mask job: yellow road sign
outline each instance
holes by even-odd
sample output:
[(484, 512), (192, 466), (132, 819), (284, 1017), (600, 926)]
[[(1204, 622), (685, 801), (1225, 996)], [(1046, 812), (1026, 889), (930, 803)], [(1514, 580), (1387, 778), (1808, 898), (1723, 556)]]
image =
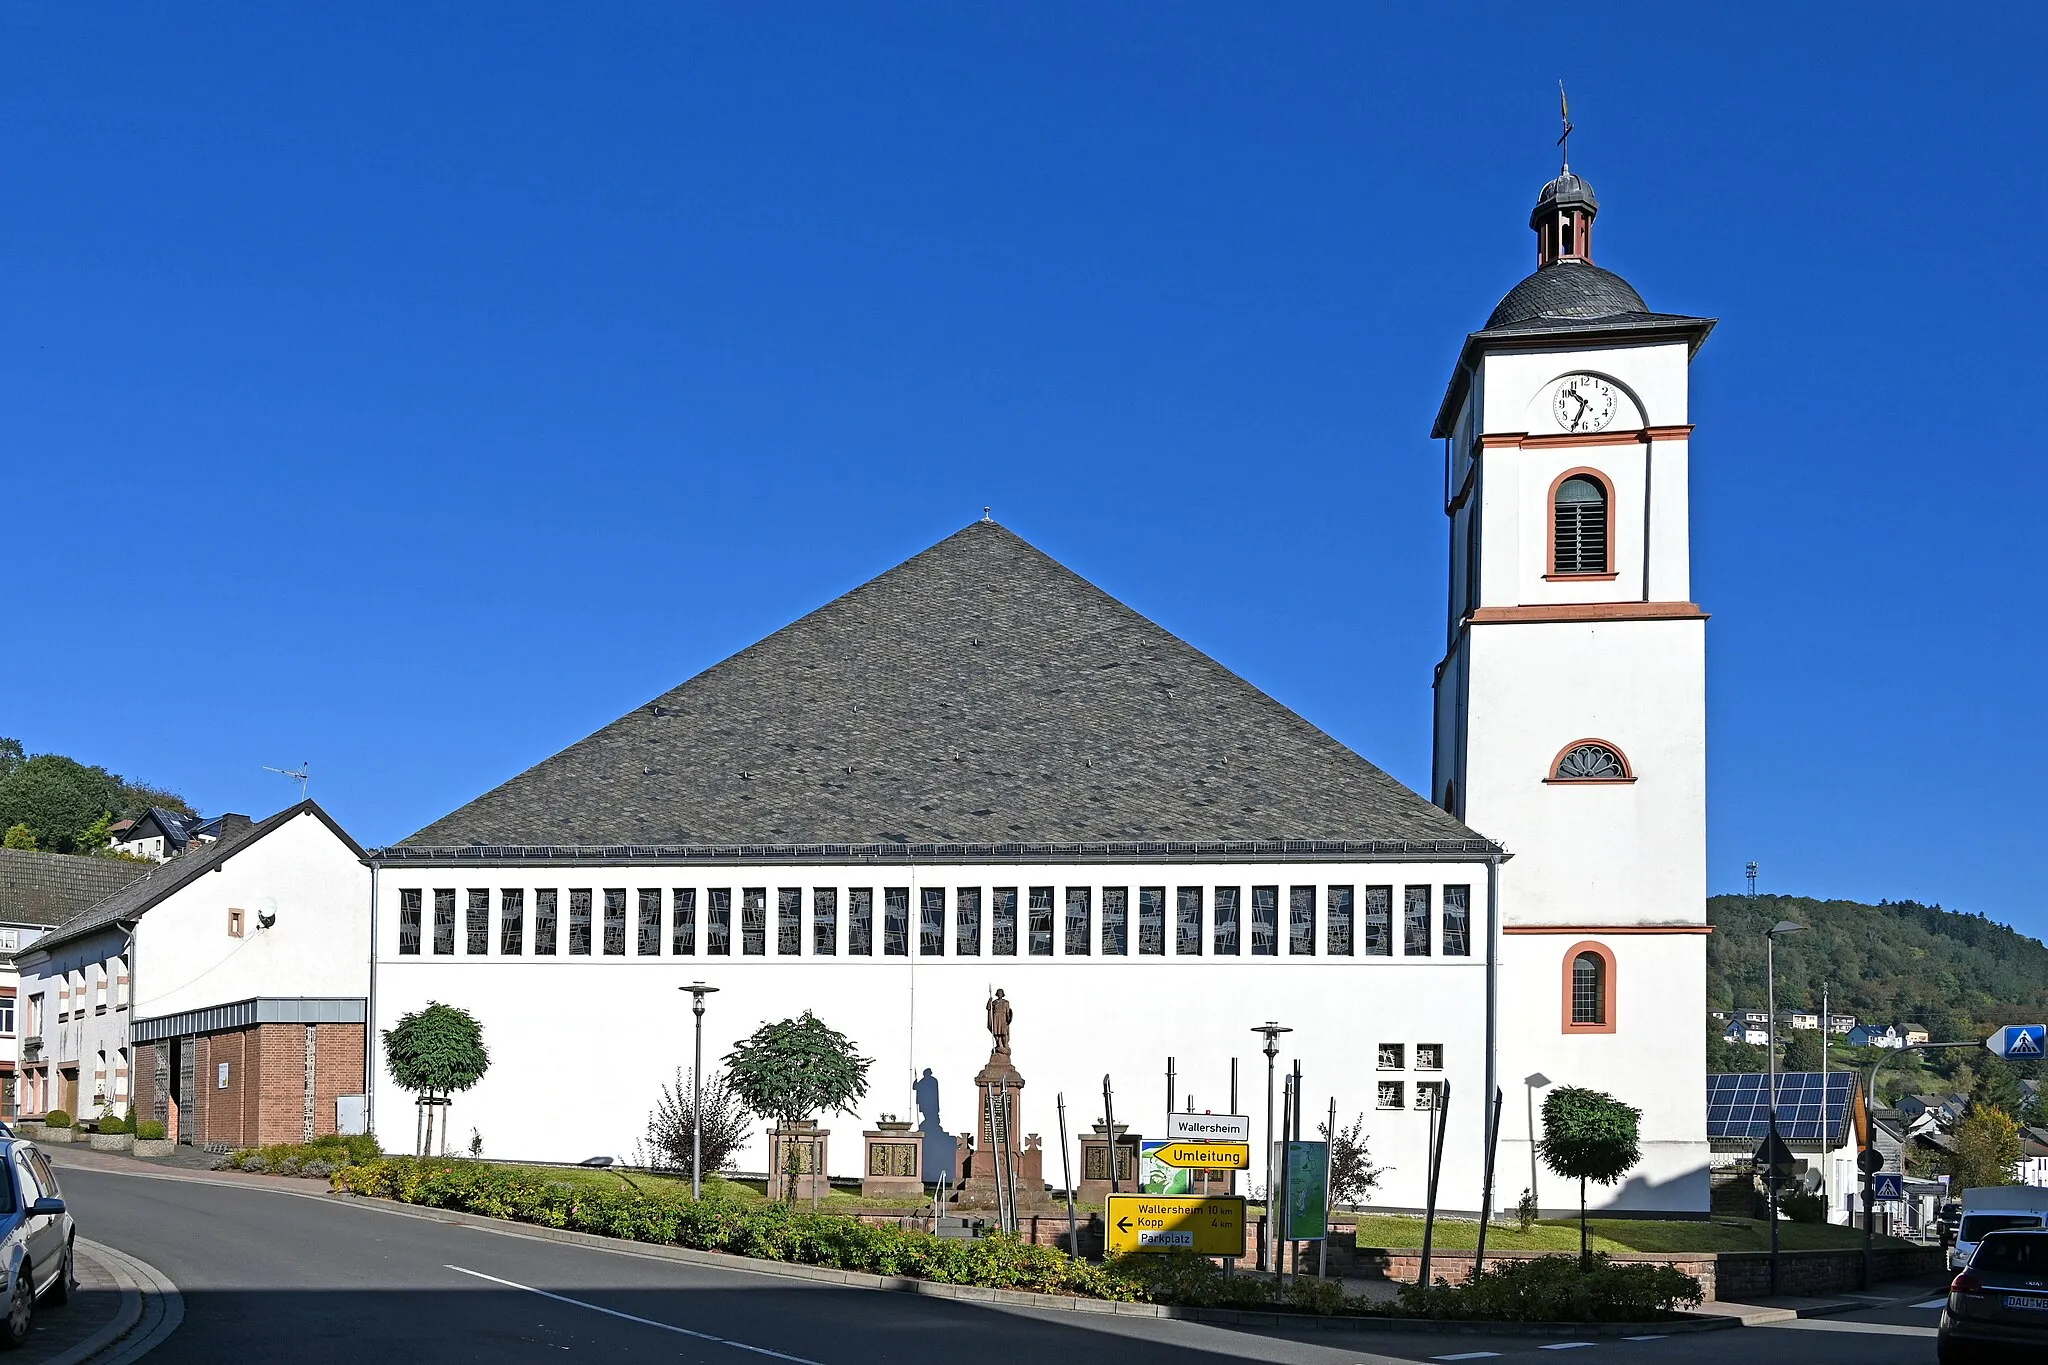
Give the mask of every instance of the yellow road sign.
[(1181, 1141), (1162, 1144), (1150, 1154), (1167, 1166), (1184, 1169), (1213, 1170), (1245, 1170), (1249, 1163), (1249, 1143)]
[(1246, 1253), (1246, 1200), (1242, 1197), (1171, 1196), (1110, 1194), (1106, 1216), (1108, 1251), (1112, 1253), (1187, 1251), (1206, 1256), (1243, 1257)]

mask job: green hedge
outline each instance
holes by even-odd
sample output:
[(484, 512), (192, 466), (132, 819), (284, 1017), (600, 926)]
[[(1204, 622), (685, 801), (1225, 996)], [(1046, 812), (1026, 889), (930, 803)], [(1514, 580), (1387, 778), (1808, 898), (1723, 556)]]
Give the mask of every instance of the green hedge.
[(46, 1127), (59, 1128), (72, 1128), (73, 1120), (69, 1113), (60, 1109), (50, 1109), (42, 1120)]
[(134, 1131), (138, 1140), (147, 1141), (158, 1141), (165, 1140), (169, 1134), (165, 1122), (153, 1120), (137, 1120)]
[(239, 1149), (225, 1158), (219, 1167), (268, 1174), (326, 1177), (351, 1164), (377, 1161), (381, 1153), (375, 1137), (366, 1135), (348, 1136), (328, 1134), (303, 1144), (278, 1144), (264, 1147)]
[(1577, 1256), (1552, 1256), (1496, 1263), (1463, 1286), (1452, 1287), (1440, 1280), (1430, 1287), (1406, 1286), (1399, 1296), (1402, 1316), (1463, 1320), (1582, 1322), (1634, 1322), (1655, 1320), (1701, 1303), (1704, 1289), (1696, 1278), (1670, 1266), (1644, 1263), (1615, 1264), (1607, 1254), (1596, 1254), (1589, 1270), (1580, 1271)]
[(97, 1120), (97, 1131), (102, 1134), (111, 1135), (123, 1135), (131, 1132), (128, 1120), (117, 1114), (109, 1114)]

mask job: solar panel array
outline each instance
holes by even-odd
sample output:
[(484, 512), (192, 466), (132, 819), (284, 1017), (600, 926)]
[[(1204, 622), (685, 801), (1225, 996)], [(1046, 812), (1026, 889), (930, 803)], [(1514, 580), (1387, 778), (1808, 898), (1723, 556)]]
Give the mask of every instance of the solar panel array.
[[(1793, 1072), (1777, 1076), (1777, 1109), (1779, 1134), (1787, 1141), (1822, 1142), (1840, 1133), (1856, 1077), (1850, 1072)], [(1760, 1141), (1769, 1133), (1771, 1111), (1768, 1074), (1712, 1074), (1707, 1077), (1707, 1134), (1710, 1139), (1748, 1139)]]

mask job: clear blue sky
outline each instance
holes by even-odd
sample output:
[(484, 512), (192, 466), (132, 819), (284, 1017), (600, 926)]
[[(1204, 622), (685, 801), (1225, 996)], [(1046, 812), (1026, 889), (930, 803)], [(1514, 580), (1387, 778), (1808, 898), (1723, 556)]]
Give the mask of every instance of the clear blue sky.
[(0, 5), (0, 427), (7, 599), (0, 733), (180, 789), (205, 809), (268, 813), (294, 794), (261, 766), (312, 762), (312, 792), (368, 845), (392, 841), (995, 506), (997, 518), (1414, 785), (1428, 782), (1429, 674), (1444, 645), (1440, 452), (1427, 433), (1461, 337), (1534, 262), (1526, 211), (1554, 164), (1556, 78), (1572, 87), (1575, 161), (1602, 197), (1598, 255), (1660, 308), (1722, 319), (1695, 368), (1695, 588), (1711, 623), (1711, 886), (1737, 890), (1748, 857), (1775, 891), (1935, 900), (2048, 932), (2041, 888), (2044, 459), (2023, 428), (2043, 398), (2043, 11), (1820, 7), (1622, 7), (1033, 4), (83, 6)]

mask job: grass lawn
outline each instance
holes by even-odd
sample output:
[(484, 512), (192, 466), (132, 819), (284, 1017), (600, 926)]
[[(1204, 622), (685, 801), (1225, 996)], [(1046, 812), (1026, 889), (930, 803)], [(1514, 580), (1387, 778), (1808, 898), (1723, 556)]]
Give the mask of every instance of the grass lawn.
[[(1608, 1252), (1684, 1252), (1769, 1250), (1769, 1229), (1763, 1220), (1716, 1217), (1707, 1221), (1592, 1219), (1589, 1224), (1593, 1249)], [(1488, 1249), (1512, 1250), (1577, 1251), (1580, 1233), (1576, 1220), (1539, 1220), (1525, 1235), (1516, 1226), (1495, 1224), (1488, 1234)], [(1418, 1217), (1367, 1214), (1358, 1217), (1358, 1242), (1360, 1246), (1420, 1247), (1424, 1221)], [(1785, 1250), (1852, 1249), (1861, 1247), (1861, 1231), (1841, 1227), (1780, 1222), (1780, 1245)], [(1477, 1221), (1437, 1219), (1434, 1245), (1450, 1250), (1468, 1250), (1477, 1247)], [(1880, 1236), (1878, 1245), (1907, 1245)]]

